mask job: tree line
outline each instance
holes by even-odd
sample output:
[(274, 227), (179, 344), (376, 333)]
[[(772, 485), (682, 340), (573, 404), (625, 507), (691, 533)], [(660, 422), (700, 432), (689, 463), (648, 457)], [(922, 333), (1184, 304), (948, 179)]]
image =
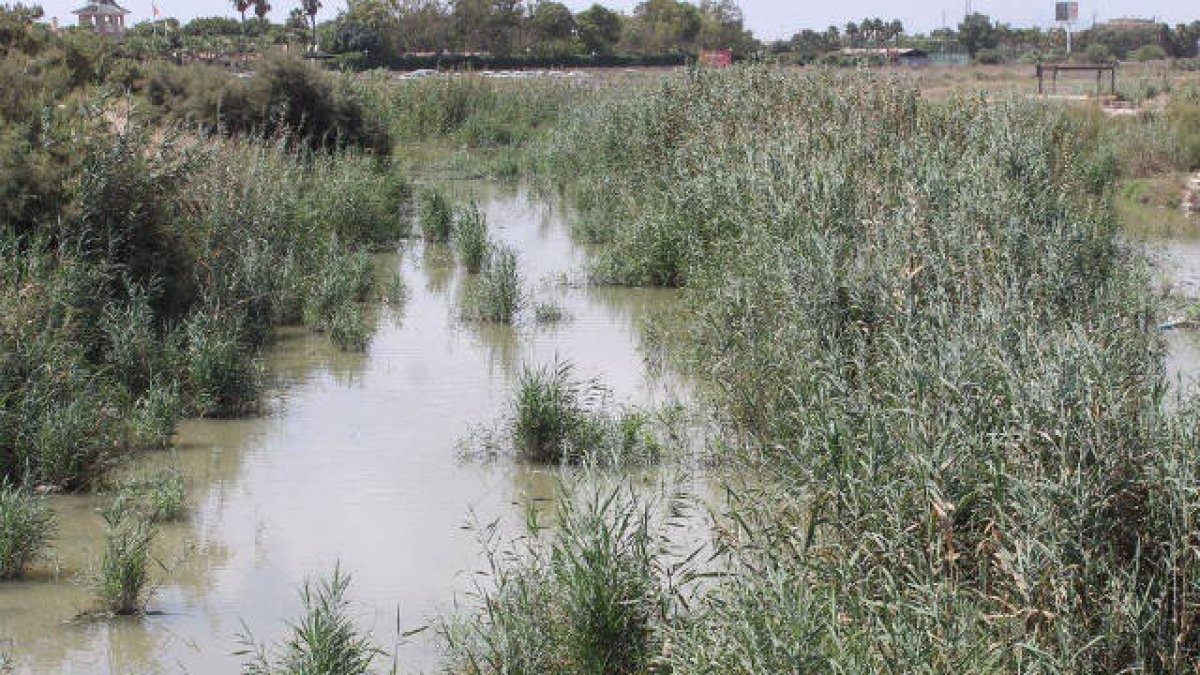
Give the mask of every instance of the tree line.
[(364, 52), (384, 58), (408, 54), (437, 52), (482, 53), (498, 56), (614, 55), (694, 54), (701, 50), (730, 49), (740, 56), (750, 55), (761, 46), (744, 24), (742, 9), (732, 0), (703, 0), (697, 5), (679, 0), (645, 0), (627, 15), (598, 4), (574, 13), (565, 4), (551, 0), (349, 0), (347, 9), (325, 27), (322, 42), (335, 52)]

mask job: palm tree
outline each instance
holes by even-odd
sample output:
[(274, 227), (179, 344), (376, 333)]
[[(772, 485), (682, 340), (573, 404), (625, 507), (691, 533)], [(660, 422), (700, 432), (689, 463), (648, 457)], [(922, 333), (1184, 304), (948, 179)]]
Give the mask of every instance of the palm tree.
[(310, 22), (312, 33), (312, 42), (314, 49), (317, 47), (317, 33), (316, 16), (322, 5), (321, 0), (302, 0), (301, 4), (304, 14), (308, 16)]
[(264, 19), (271, 10), (272, 8), (271, 4), (266, 0), (254, 0), (254, 11), (257, 18)]
[(232, 3), (236, 10), (240, 13), (242, 22), (244, 23), (246, 19), (246, 12), (254, 2), (251, 0), (232, 0)]

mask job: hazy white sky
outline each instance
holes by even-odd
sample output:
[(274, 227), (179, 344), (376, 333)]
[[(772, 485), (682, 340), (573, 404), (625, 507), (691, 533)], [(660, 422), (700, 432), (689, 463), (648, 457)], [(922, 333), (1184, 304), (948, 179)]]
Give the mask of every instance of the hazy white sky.
[[(762, 39), (786, 37), (804, 28), (823, 29), (831, 24), (842, 25), (851, 20), (857, 21), (865, 17), (900, 18), (908, 29), (923, 32), (941, 26), (944, 15), (948, 23), (955, 24), (965, 11), (965, 0), (842, 0), (835, 2), (815, 2), (808, 0), (740, 0), (749, 27)], [(1192, 0), (1080, 0), (1081, 22), (1090, 23), (1094, 15), (1100, 20), (1128, 16), (1155, 18), (1173, 23), (1200, 19), (1200, 2)], [(1018, 25), (1052, 24), (1055, 0), (973, 0), (973, 10), (989, 14), (998, 20)], [(164, 15), (185, 19), (218, 14), (236, 15), (229, 0), (154, 0)], [(58, 16), (64, 23), (73, 20), (72, 10), (84, 4), (86, 0), (41, 0), (48, 16)], [(119, 4), (133, 12), (131, 19), (135, 22), (150, 17), (152, 0), (118, 0)], [(273, 0), (275, 20), (280, 20), (298, 3), (292, 0)], [(342, 0), (325, 0), (322, 17), (333, 17), (345, 4)], [(628, 11), (640, 0), (604, 0), (602, 4)], [(575, 9), (589, 7), (593, 0), (565, 0), (565, 4)]]

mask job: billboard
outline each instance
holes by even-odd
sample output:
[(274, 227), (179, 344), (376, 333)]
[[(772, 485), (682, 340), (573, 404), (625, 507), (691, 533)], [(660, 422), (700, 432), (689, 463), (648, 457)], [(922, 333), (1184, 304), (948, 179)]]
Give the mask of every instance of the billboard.
[(1079, 2), (1056, 2), (1056, 21), (1066, 23), (1077, 21), (1079, 16)]

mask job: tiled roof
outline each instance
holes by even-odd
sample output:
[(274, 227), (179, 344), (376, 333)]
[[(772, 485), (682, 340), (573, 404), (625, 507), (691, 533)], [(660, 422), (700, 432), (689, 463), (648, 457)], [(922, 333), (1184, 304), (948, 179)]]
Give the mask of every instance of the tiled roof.
[(91, 2), (84, 7), (73, 12), (78, 15), (86, 14), (93, 15), (125, 15), (131, 12), (122, 8), (114, 2), (102, 0), (98, 2)]

